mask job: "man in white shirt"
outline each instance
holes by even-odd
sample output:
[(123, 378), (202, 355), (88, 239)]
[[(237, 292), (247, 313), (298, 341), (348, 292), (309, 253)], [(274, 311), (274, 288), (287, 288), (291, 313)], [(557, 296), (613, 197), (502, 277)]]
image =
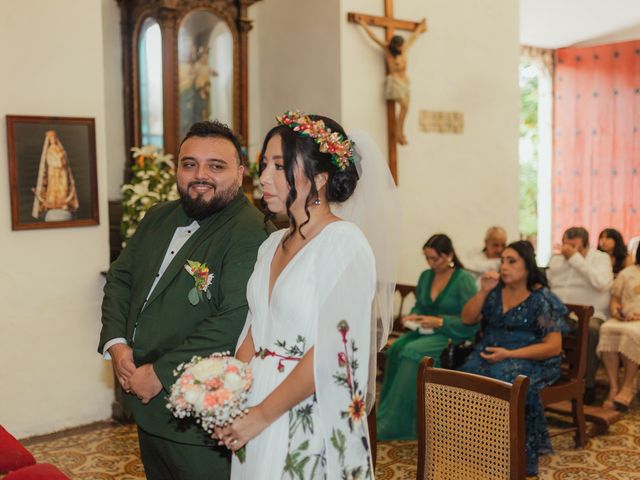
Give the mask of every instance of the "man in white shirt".
[(462, 258), (465, 269), (469, 271), (474, 277), (479, 288), (482, 274), (488, 271), (499, 271), (501, 255), (507, 243), (507, 237), (506, 232), (502, 227), (496, 226), (492, 226), (487, 230), (484, 240), (484, 247), (481, 249), (475, 249), (469, 252)]
[(552, 290), (563, 302), (593, 306), (594, 314), (589, 323), (589, 335), (587, 357), (587, 371), (585, 377), (585, 403), (592, 403), (594, 399), (595, 377), (599, 362), (595, 352), (598, 343), (600, 326), (609, 316), (610, 289), (613, 283), (613, 275), (611, 262), (609, 256), (605, 253), (589, 247), (589, 235), (586, 229), (579, 227), (572, 227), (565, 231), (560, 253), (551, 258), (547, 272), (547, 276)]

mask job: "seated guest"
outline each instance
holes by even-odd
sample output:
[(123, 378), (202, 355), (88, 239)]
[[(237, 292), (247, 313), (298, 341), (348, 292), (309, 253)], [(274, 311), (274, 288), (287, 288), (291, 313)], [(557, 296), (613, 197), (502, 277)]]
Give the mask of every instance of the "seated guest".
[(455, 344), (474, 339), (478, 327), (461, 324), (460, 313), (463, 306), (478, 291), (472, 275), (465, 271), (455, 252), (451, 240), (445, 234), (435, 234), (423, 245), (423, 251), (430, 268), (421, 274), (416, 290), (416, 303), (410, 314), (402, 319), (403, 323), (409, 321), (415, 322), (427, 329), (433, 329), (433, 333), (423, 335), (417, 331), (411, 331), (398, 338), (386, 352), (385, 370), (379, 406), (377, 413), (377, 435), (380, 440), (416, 439), (417, 435), (416, 424), (416, 385), (419, 362), (425, 355), (434, 358), (435, 365), (439, 367), (439, 357), (450, 338)]
[[(609, 378), (610, 388), (608, 396), (603, 406), (609, 409), (616, 407), (623, 410), (629, 406), (635, 395), (636, 391), (635, 381), (640, 361), (640, 249), (637, 249), (635, 259), (635, 264), (626, 268), (621, 271), (614, 282), (611, 292), (610, 310), (612, 317), (603, 324), (600, 330), (600, 340), (598, 346), (598, 353), (601, 357)], [(624, 379), (620, 388), (618, 375), (620, 360), (624, 367)]]
[(489, 271), (498, 271), (500, 263), (500, 256), (505, 247), (507, 240), (507, 236), (505, 231), (502, 227), (496, 226), (492, 226), (487, 231), (485, 235), (484, 244), (483, 248), (470, 251), (464, 258), (465, 269), (472, 273), (477, 282), (478, 286), (480, 285), (480, 279), (483, 273)]
[(627, 266), (633, 265), (633, 258), (628, 252), (621, 234), (618, 230), (611, 228), (607, 228), (600, 233), (598, 243), (598, 250), (606, 253), (610, 256), (614, 277)]
[(585, 378), (585, 388), (584, 402), (591, 405), (595, 399), (595, 377), (599, 362), (596, 351), (600, 326), (609, 316), (608, 311), (610, 299), (610, 289), (613, 283), (613, 276), (611, 262), (607, 254), (594, 249), (589, 248), (589, 236), (587, 230), (581, 227), (572, 227), (564, 232), (560, 254), (552, 256), (547, 271), (547, 277), (552, 291), (565, 303), (591, 305), (594, 309), (594, 314), (589, 323), (589, 329), (587, 353), (587, 366)]
[(538, 470), (538, 455), (552, 451), (540, 395), (542, 388), (555, 382), (560, 376), (562, 342), (560, 329), (567, 309), (555, 295), (548, 290), (545, 275), (538, 269), (532, 245), (526, 241), (518, 241), (511, 244), (503, 251), (500, 272), (487, 272), (482, 276), (481, 289), (465, 306), (462, 312), (462, 320), (465, 324), (474, 325), (481, 321), (483, 326), (483, 336), (460, 370), (513, 383), (517, 375), (527, 375), (530, 379), (525, 408), (525, 440), (527, 475), (536, 475)]

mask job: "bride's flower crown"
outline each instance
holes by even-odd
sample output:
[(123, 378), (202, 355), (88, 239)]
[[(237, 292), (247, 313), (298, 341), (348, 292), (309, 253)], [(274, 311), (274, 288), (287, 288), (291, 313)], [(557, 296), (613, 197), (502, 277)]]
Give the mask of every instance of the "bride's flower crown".
[(333, 132), (330, 128), (326, 127), (323, 120), (314, 120), (298, 111), (287, 111), (282, 115), (276, 117), (279, 125), (285, 125), (301, 135), (308, 136), (314, 140), (319, 146), (321, 152), (331, 154), (332, 163), (340, 170), (343, 171), (347, 168), (349, 164), (354, 162), (353, 142), (339, 132)]

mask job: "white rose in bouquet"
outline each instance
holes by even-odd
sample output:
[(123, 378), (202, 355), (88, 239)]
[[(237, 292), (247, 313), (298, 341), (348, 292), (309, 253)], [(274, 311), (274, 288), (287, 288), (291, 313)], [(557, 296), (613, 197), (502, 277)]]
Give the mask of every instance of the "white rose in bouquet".
[(233, 373), (228, 373), (225, 378), (224, 387), (234, 392), (243, 389), (245, 382), (245, 380), (237, 374)]
[(194, 406), (195, 411), (198, 413), (203, 409), (203, 405), (204, 401), (205, 393), (204, 389), (198, 388), (194, 388), (188, 390), (184, 392), (184, 397), (185, 401)]
[(191, 372), (193, 375), (195, 380), (203, 382), (210, 378), (215, 377), (221, 376), (224, 372), (224, 366), (221, 362), (216, 359), (210, 358), (206, 358), (201, 361), (195, 365), (191, 368)]

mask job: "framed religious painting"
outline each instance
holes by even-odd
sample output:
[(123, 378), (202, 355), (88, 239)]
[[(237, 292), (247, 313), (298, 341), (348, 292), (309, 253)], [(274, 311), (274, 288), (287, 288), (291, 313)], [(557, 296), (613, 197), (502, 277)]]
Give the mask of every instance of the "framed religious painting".
[(88, 118), (19, 116), (7, 115), (8, 152), (12, 221), (12, 230), (99, 225), (94, 118)]

